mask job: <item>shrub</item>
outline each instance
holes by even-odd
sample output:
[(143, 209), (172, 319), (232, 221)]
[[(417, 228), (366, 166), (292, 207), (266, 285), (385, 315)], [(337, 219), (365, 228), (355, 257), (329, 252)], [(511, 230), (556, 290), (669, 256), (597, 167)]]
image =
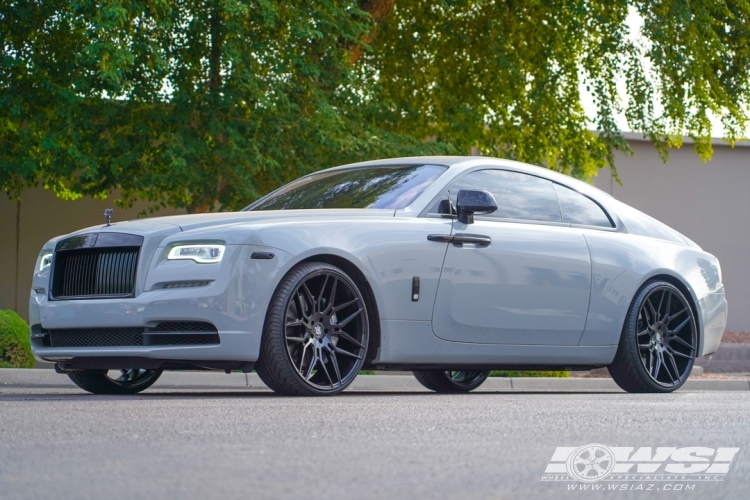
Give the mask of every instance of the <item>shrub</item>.
[(31, 351), (30, 340), (30, 332), (28, 324), (12, 310), (0, 310), (0, 368), (31, 368), (36, 364)]
[(523, 371), (505, 370), (495, 370), (490, 372), (490, 377), (543, 377), (566, 378), (570, 376), (570, 371), (539, 371), (527, 370)]

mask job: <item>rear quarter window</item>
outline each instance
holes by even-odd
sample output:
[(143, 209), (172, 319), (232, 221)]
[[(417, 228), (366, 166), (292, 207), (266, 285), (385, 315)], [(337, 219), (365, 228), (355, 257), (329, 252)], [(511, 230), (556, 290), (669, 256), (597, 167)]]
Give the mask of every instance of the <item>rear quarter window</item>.
[(555, 189), (560, 206), (563, 220), (564, 223), (582, 225), (610, 228), (614, 227), (609, 217), (597, 203), (575, 191), (559, 184), (555, 184)]
[(687, 243), (680, 233), (657, 220), (621, 202), (618, 207), (617, 214), (624, 224), (628, 233), (643, 236), (659, 239), (685, 245)]

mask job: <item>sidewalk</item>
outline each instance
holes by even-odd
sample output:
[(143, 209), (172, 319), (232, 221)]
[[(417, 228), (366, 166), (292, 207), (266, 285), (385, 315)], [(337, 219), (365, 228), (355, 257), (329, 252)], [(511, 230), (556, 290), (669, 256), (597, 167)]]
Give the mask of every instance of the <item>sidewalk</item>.
[[(489, 378), (476, 392), (489, 391), (580, 392), (622, 392), (610, 378), (583, 378)], [(256, 374), (204, 372), (165, 372), (155, 385), (153, 389), (203, 389), (268, 390)], [(0, 369), (0, 388), (76, 388), (68, 377), (48, 369)], [(405, 392), (426, 391), (411, 375), (359, 375), (347, 391)], [(679, 391), (750, 391), (750, 377), (730, 379), (713, 379), (691, 378)]]

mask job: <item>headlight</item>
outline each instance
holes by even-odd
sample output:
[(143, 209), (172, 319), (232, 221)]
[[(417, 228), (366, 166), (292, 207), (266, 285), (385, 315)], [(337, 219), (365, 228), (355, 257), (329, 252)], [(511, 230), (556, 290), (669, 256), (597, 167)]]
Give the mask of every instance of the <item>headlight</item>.
[(47, 253), (43, 253), (40, 255), (39, 266), (38, 271), (41, 272), (45, 269), (51, 266), (52, 256), (52, 252), (45, 252)]
[(225, 249), (225, 245), (201, 244), (193, 245), (181, 245), (173, 247), (167, 256), (168, 260), (192, 260), (198, 263), (217, 263), (221, 261)]

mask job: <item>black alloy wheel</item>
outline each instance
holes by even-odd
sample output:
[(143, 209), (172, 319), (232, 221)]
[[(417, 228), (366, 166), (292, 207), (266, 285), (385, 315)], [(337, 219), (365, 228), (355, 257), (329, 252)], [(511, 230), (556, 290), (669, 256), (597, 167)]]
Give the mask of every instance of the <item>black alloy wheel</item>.
[(423, 370), (421, 371), (413, 371), (415, 378), (426, 388), (439, 393), (456, 393), (469, 392), (479, 387), (486, 380), (489, 375), (490, 371), (453, 371), (431, 370)]
[(72, 371), (67, 373), (69, 377), (76, 385), (85, 390), (94, 394), (126, 395), (138, 393), (152, 386), (162, 374), (162, 370), (130, 369), (124, 369), (120, 370), (100, 371), (87, 370), (85, 371)]
[(629, 392), (671, 392), (683, 385), (691, 373), (698, 347), (698, 331), (693, 311), (688, 301), (679, 289), (670, 283), (662, 281), (652, 281), (643, 286), (636, 296), (628, 313), (616, 356), (613, 362), (608, 368), (614, 380), (620, 387)]
[(353, 381), (363, 365), (369, 339), (369, 321), (367, 307), (363, 296), (354, 281), (340, 269), (327, 263), (304, 263), (293, 269), (280, 283), (270, 304), (261, 344), (261, 352), (256, 369), (263, 382), (276, 392), (285, 395), (329, 395), (341, 392)]

